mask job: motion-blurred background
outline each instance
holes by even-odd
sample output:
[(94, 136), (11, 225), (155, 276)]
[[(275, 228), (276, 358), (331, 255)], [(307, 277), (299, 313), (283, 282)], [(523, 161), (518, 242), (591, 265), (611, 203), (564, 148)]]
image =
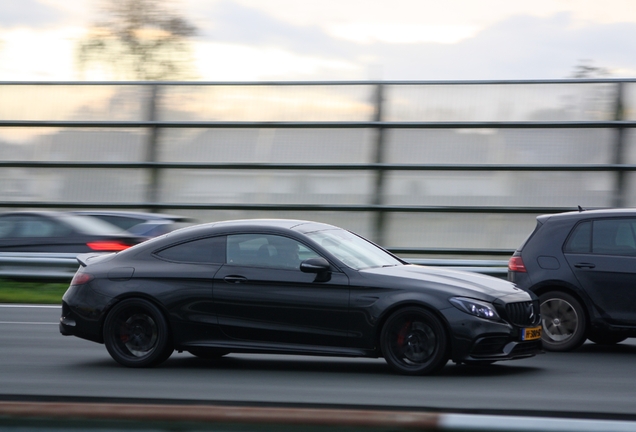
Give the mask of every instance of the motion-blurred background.
[(634, 206), (636, 202), (634, 122), (636, 115), (636, 60), (629, 42), (636, 36), (636, 19), (629, 1), (541, 1), (523, 5), (514, 2), (344, 1), (174, 1), (152, 0), (93, 1), (30, 0), (0, 4), (0, 108), (0, 210), (43, 209), (73, 210), (110, 209), (175, 213), (202, 222), (237, 218), (290, 217), (324, 221), (348, 228), (393, 249), (427, 255), (510, 252), (531, 232), (536, 214), (586, 207)]

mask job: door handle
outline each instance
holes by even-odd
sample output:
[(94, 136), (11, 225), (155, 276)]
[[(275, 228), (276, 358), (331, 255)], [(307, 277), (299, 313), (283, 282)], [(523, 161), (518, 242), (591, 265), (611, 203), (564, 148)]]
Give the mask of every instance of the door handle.
[(591, 269), (595, 268), (595, 264), (591, 263), (578, 263), (573, 265), (577, 268), (586, 268)]
[(225, 277), (224, 276), (224, 281), (228, 283), (239, 284), (247, 281), (247, 278), (246, 278), (242, 276), (229, 275)]

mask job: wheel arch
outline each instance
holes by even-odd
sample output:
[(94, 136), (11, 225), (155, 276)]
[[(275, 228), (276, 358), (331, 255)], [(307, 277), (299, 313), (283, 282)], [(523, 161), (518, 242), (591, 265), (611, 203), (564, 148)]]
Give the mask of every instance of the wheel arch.
[(410, 300), (394, 304), (382, 312), (378, 319), (375, 331), (374, 338), (378, 353), (383, 356), (381, 344), (381, 336), (383, 327), (390, 316), (398, 310), (410, 307), (416, 307), (424, 309), (433, 314), (437, 318), (438, 318), (446, 333), (446, 340), (447, 344), (446, 349), (446, 356), (450, 355), (452, 348), (452, 337), (451, 328), (445, 317), (440, 313), (438, 309), (424, 302), (414, 300)]
[(153, 304), (159, 310), (166, 322), (170, 339), (174, 344), (174, 339), (172, 325), (169, 312), (165, 306), (155, 298), (143, 292), (128, 292), (116, 297), (115, 297), (103, 312), (99, 324), (99, 331), (100, 343), (104, 343), (104, 339), (103, 335), (105, 322), (107, 317), (115, 306), (126, 300), (133, 299), (139, 299), (147, 301)]
[(548, 292), (555, 291), (562, 292), (570, 295), (576, 299), (582, 305), (585, 314), (586, 324), (590, 324), (592, 320), (592, 315), (593, 311), (591, 303), (586, 295), (579, 289), (569, 284), (558, 281), (547, 281), (530, 289), (530, 290), (538, 296), (538, 297)]
[(538, 289), (532, 291), (539, 297), (544, 294), (550, 292), (559, 292), (567, 294), (571, 296), (580, 303), (583, 309), (585, 322), (585, 339), (589, 335), (592, 325), (592, 317), (593, 311), (587, 297), (580, 292), (581, 291), (566, 284), (558, 283), (549, 283), (541, 285)]

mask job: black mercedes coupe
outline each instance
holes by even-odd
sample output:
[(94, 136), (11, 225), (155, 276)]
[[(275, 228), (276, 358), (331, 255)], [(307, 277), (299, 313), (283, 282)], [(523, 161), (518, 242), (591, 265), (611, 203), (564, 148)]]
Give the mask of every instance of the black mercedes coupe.
[(442, 368), (449, 359), (457, 363), (488, 364), (496, 361), (530, 357), (542, 351), (539, 306), (536, 296), (518, 288), (508, 281), (472, 273), (409, 264), (355, 233), (330, 225), (300, 220), (244, 220), (204, 224), (177, 230), (117, 253), (78, 255), (80, 266), (63, 298), (60, 332), (104, 344), (114, 360), (128, 367), (148, 367), (164, 362), (176, 349), (204, 358), (216, 358), (232, 353), (264, 353), (383, 358), (396, 372), (412, 375), (432, 374)]

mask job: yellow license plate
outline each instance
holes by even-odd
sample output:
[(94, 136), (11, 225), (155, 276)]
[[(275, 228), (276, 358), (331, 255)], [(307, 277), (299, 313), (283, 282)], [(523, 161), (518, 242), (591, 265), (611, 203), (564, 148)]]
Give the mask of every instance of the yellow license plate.
[(522, 340), (533, 340), (540, 339), (541, 337), (542, 332), (542, 328), (543, 327), (539, 326), (538, 327), (528, 328), (523, 329), (522, 338)]

